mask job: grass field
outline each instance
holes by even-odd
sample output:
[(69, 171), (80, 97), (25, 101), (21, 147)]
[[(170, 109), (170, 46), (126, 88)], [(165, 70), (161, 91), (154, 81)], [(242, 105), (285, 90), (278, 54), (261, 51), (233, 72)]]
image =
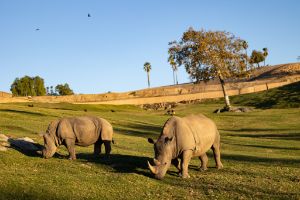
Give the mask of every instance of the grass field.
[[(215, 169), (211, 150), (209, 154), (209, 169), (204, 172), (198, 171), (200, 161), (196, 158), (191, 161), (189, 172), (192, 178), (183, 180), (177, 176), (174, 166), (162, 181), (154, 179), (147, 168), (146, 161), (153, 158), (153, 146), (146, 141), (148, 137), (157, 138), (163, 124), (169, 117), (164, 115), (165, 111), (145, 111), (137, 107), (128, 106), (88, 105), (56, 104), (35, 104), (31, 107), (24, 103), (0, 104), (0, 133), (15, 137), (29, 136), (42, 144), (42, 139), (36, 134), (45, 131), (50, 121), (65, 116), (94, 115), (105, 118), (114, 125), (116, 143), (112, 147), (112, 155), (110, 161), (102, 158), (94, 159), (92, 155), (93, 147), (84, 148), (76, 147), (78, 160), (72, 162), (66, 158), (67, 152), (64, 146), (58, 149), (60, 156), (45, 160), (39, 157), (25, 155), (11, 148), (6, 152), (0, 152), (0, 199), (300, 199), (300, 108), (276, 109), (256, 109), (252, 112), (246, 113), (232, 113), (212, 114), (214, 110), (223, 105), (211, 103), (188, 105), (181, 105), (176, 108), (176, 115), (183, 116), (193, 113), (203, 113), (215, 121), (220, 131), (221, 137), (221, 158), (224, 166), (222, 170)], [(233, 101), (243, 104), (242, 99)]]

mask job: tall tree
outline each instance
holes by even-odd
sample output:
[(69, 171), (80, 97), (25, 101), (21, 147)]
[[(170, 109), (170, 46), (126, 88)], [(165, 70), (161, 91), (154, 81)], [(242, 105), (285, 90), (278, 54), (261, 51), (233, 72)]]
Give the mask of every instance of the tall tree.
[(173, 55), (170, 51), (169, 53), (169, 57), (168, 61), (170, 64), (172, 68), (173, 74), (173, 79), (174, 85), (177, 84), (178, 84), (177, 72), (178, 68), (173, 56)]
[(33, 78), (34, 82), (34, 86), (35, 92), (37, 96), (42, 96), (46, 95), (46, 90), (44, 84), (44, 79), (40, 78), (42, 77), (37, 76)]
[(179, 66), (184, 65), (187, 72), (190, 76), (190, 78), (196, 82), (205, 81), (209, 80), (213, 78), (219, 78), (225, 101), (225, 109), (229, 110), (231, 106), (225, 86), (225, 79), (230, 78), (236, 78), (244, 76), (248, 73), (245, 60), (247, 58), (243, 46), (243, 40), (236, 37), (231, 33), (223, 31), (206, 31), (204, 30), (196, 31), (191, 27), (188, 31), (184, 32), (181, 41), (177, 42), (175, 41), (170, 43), (169, 51), (174, 52), (174, 59)]
[(55, 95), (53, 88), (55, 87), (51, 86), (50, 87), (50, 93), (51, 95)]
[(265, 62), (266, 58), (268, 55), (268, 49), (266, 47), (264, 48), (263, 49), (264, 62), (264, 66), (265, 66)]
[(256, 63), (258, 68), (259, 67), (260, 67), (259, 63), (264, 61), (265, 57), (264, 58), (263, 52), (255, 50), (253, 50), (250, 58), (250, 63), (252, 64)]
[(148, 84), (148, 88), (150, 88), (150, 78), (151, 64), (149, 62), (145, 62), (144, 65), (144, 69), (147, 73)]
[(248, 56), (247, 52), (248, 46), (248, 42), (244, 40), (243, 42), (242, 40), (242, 45), (245, 51), (246, 57), (246, 67), (248, 70)]

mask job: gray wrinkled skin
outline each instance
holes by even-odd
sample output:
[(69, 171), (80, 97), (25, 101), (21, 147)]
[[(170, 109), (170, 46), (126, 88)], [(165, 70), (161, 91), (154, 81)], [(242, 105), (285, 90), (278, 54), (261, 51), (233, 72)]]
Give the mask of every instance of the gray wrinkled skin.
[(161, 134), (156, 142), (149, 138), (148, 142), (154, 144), (154, 153), (155, 151), (154, 165), (151, 165), (148, 161), (148, 166), (157, 179), (163, 179), (171, 164), (174, 164), (179, 171), (179, 175), (183, 178), (189, 178), (188, 167), (190, 161), (192, 157), (198, 157), (201, 161), (200, 169), (205, 170), (207, 169), (207, 164), (208, 160), (206, 153), (209, 149), (213, 150), (216, 166), (220, 170), (223, 166), (220, 159), (220, 135), (214, 122), (200, 113), (199, 115), (190, 115), (182, 118), (178, 117), (172, 117), (165, 123)]
[(106, 119), (90, 116), (86, 116), (84, 117), (76, 117), (64, 118), (54, 121), (50, 123), (46, 132), (43, 136), (44, 138), (44, 148), (42, 154), (44, 158), (50, 158), (56, 153), (57, 147), (61, 145), (65, 145), (68, 150), (69, 154), (69, 159), (76, 159), (75, 149), (75, 145), (82, 146), (88, 146), (94, 144), (94, 154), (98, 156), (101, 152), (101, 145), (104, 144), (107, 157), (110, 153), (111, 149), (111, 144), (113, 133), (113, 129), (110, 123), (105, 120)]

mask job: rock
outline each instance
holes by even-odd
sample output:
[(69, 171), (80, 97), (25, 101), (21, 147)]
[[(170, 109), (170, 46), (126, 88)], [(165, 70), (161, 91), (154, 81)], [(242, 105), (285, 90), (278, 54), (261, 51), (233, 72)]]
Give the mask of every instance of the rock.
[(7, 148), (3, 146), (0, 146), (0, 151), (7, 151)]
[(241, 112), (250, 112), (254, 110), (252, 108), (242, 107), (230, 107), (230, 109), (229, 109), (225, 107), (221, 109), (217, 109), (212, 113), (216, 113), (219, 114), (217, 113), (230, 112), (238, 112), (236, 113)]
[(5, 135), (4, 134), (0, 134), (0, 141), (2, 141), (7, 142), (9, 138)]
[(10, 144), (6, 142), (0, 142), (0, 146), (6, 147), (10, 147)]

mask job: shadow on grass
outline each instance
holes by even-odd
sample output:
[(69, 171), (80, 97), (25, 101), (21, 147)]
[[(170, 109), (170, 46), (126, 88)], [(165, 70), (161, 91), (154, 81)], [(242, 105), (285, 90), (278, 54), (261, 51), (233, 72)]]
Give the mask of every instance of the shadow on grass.
[(279, 164), (280, 166), (291, 165), (299, 165), (300, 163), (300, 159), (292, 159), (278, 158), (260, 157), (245, 155), (238, 155), (226, 154), (222, 154), (221, 157), (222, 160), (232, 161), (249, 162), (261, 163), (270, 164)]
[(272, 133), (268, 134), (228, 134), (228, 136), (246, 137), (251, 138), (260, 138), (273, 139), (290, 140), (294, 140), (299, 141), (300, 139), (300, 133)]
[(151, 158), (146, 157), (130, 155), (115, 154), (111, 154), (108, 158), (102, 155), (98, 157), (96, 157), (92, 154), (84, 153), (78, 153), (77, 155), (77, 159), (81, 160), (85, 160), (92, 163), (104, 165), (108, 166), (115, 170), (118, 173), (134, 173), (142, 175), (148, 177), (152, 177), (150, 171), (148, 171), (147, 162)]
[(126, 127), (127, 128), (119, 127), (114, 128), (115, 131), (117, 131), (121, 134), (133, 136), (144, 137), (144, 138), (153, 137), (154, 135), (158, 136), (160, 133), (162, 129), (162, 127), (148, 124), (127, 124)]
[(8, 112), (12, 113), (25, 114), (33, 115), (38, 116), (47, 116), (46, 114), (34, 112), (26, 111), (19, 110), (7, 109), (1, 109), (0, 112)]
[(31, 130), (23, 127), (11, 125), (1, 125), (0, 127), (2, 127), (2, 128), (14, 131), (14, 132), (17, 131), (24, 133), (24, 132), (32, 134), (36, 134)]
[(243, 144), (230, 143), (224, 142), (223, 143), (230, 145), (242, 146), (247, 147), (261, 148), (268, 149), (286, 150), (300, 150), (300, 148), (294, 147), (279, 147), (275, 146), (259, 145)]
[(10, 149), (11, 148), (18, 151), (23, 154), (27, 156), (34, 157), (42, 157), (41, 153), (40, 152), (44, 147), (44, 146), (37, 143), (34, 143), (23, 140), (9, 138), (8, 141), (10, 145)]
[[(275, 129), (259, 128), (244, 128), (240, 129), (218, 129), (221, 130), (231, 132), (267, 132), (282, 131), (290, 131), (290, 129)], [(231, 135), (235, 135), (237, 134), (233, 134)]]

